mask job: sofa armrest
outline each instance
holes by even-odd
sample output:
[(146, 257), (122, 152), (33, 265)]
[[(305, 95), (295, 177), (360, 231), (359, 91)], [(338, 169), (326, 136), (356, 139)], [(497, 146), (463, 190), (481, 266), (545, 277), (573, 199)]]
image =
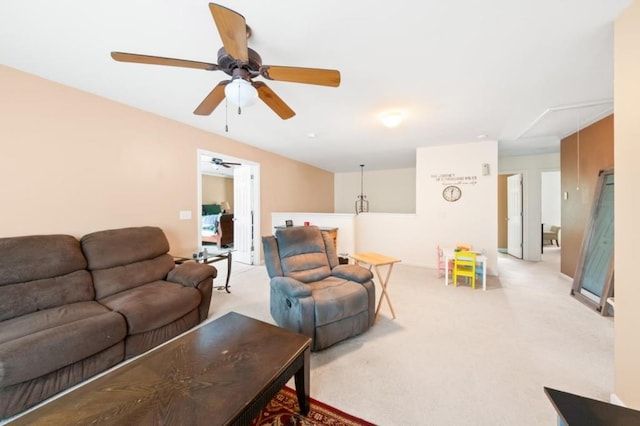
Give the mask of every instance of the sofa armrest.
[(331, 270), (331, 275), (337, 277), (360, 283), (364, 283), (373, 279), (373, 273), (368, 269), (358, 265), (338, 265)]
[(200, 283), (210, 277), (213, 279), (217, 277), (217, 269), (211, 265), (192, 262), (186, 262), (175, 266), (177, 267), (170, 271), (167, 277), (167, 281), (177, 283), (187, 287), (193, 287), (197, 288)]
[(295, 279), (288, 277), (273, 277), (270, 283), (273, 288), (278, 291), (288, 296), (298, 298), (303, 297), (307, 297), (311, 295), (311, 290), (309, 286)]

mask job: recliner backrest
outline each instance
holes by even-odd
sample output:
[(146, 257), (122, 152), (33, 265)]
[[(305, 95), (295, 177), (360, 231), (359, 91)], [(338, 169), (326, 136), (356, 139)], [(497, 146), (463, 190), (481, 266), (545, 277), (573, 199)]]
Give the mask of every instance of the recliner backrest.
[(100, 299), (119, 292), (155, 281), (165, 279), (167, 275), (175, 266), (172, 256), (168, 254), (169, 244), (164, 232), (159, 227), (134, 227), (111, 230), (100, 231), (85, 235), (80, 241), (84, 253), (88, 262), (88, 268), (92, 273), (96, 294), (96, 299)]
[(331, 272), (331, 268), (326, 250), (325, 241), (319, 228), (312, 226), (303, 226), (276, 230), (275, 237), (277, 244), (283, 276), (290, 277), (302, 282), (308, 283), (321, 280), (330, 276)]
[(86, 270), (87, 262), (75, 237), (68, 235), (36, 235), (5, 238), (0, 238), (0, 321), (5, 320), (41, 310), (77, 302), (94, 300), (94, 291), (90, 273)]

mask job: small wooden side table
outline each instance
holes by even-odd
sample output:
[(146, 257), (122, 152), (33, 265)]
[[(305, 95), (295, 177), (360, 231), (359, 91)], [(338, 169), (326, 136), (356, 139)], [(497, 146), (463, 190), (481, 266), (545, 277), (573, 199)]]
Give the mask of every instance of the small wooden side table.
[[(383, 300), (385, 298), (391, 311), (394, 320), (396, 316), (387, 291), (388, 282), (394, 265), (402, 260), (377, 253), (358, 253), (351, 256), (356, 262), (356, 264), (364, 263), (369, 265), (369, 269), (374, 268), (382, 289), (382, 293), (379, 300), (375, 313), (376, 319)], [(383, 279), (379, 269), (380, 266), (384, 266), (389, 265), (385, 278)]]

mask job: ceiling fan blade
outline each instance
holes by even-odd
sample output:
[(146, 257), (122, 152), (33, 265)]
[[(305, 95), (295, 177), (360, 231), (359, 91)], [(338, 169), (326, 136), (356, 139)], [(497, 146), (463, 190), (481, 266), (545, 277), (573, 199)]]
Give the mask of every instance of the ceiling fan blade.
[(278, 115), (284, 120), (288, 119), (294, 116), (295, 112), (263, 82), (253, 82), (252, 85), (257, 89), (260, 99), (268, 106)]
[(266, 65), (261, 67), (260, 74), (264, 77), (271, 80), (294, 82), (335, 87), (338, 87), (340, 83), (340, 72), (336, 70), (308, 68), (277, 66)]
[(213, 3), (209, 3), (209, 7), (217, 27), (223, 43), (224, 48), (229, 55), (238, 60), (245, 62), (249, 61), (247, 38), (247, 28), (245, 18), (236, 12), (223, 6)]
[(194, 110), (194, 114), (199, 115), (210, 115), (213, 111), (220, 103), (225, 97), (225, 87), (231, 80), (227, 80), (225, 81), (221, 81), (204, 99), (198, 107)]
[(229, 165), (235, 165), (240, 166), (241, 164), (242, 163), (230, 162), (224, 162), (224, 164)]
[(186, 60), (160, 57), (154, 56), (136, 54), (119, 52), (111, 52), (111, 56), (115, 61), (126, 62), (148, 64), (163, 65), (181, 67), (201, 69), (211, 71), (220, 69), (217, 64)]

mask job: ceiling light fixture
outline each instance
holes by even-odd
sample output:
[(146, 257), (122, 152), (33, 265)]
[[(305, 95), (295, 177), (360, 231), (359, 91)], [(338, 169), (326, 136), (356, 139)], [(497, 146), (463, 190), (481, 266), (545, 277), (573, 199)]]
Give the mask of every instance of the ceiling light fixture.
[(404, 121), (405, 117), (405, 113), (401, 111), (391, 111), (380, 114), (380, 119), (384, 126), (388, 128), (394, 128), (400, 125)]
[(241, 114), (241, 109), (254, 103), (258, 97), (257, 91), (250, 82), (242, 78), (235, 78), (225, 86), (225, 96), (230, 102), (238, 106), (238, 114)]

